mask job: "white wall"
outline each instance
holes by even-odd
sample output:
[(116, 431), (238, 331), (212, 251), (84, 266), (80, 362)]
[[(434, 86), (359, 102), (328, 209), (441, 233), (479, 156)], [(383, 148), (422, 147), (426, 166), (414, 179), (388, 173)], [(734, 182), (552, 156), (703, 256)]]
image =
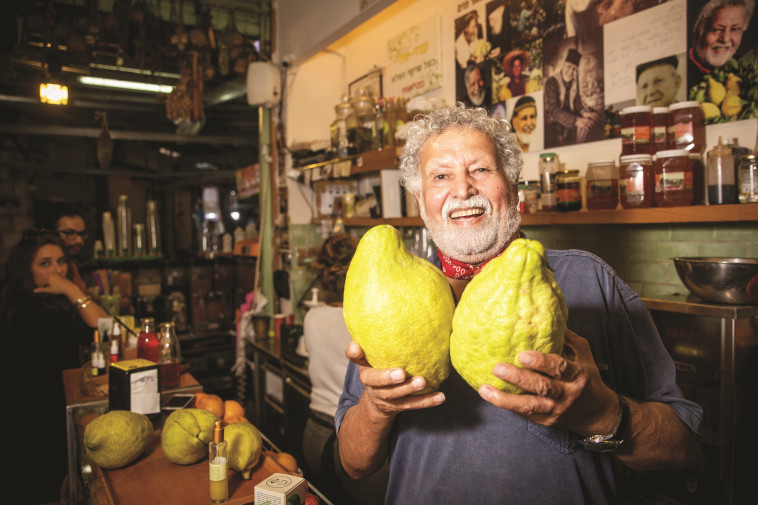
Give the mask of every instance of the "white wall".
[[(441, 16), (441, 44), (443, 79), (444, 87), (427, 93), (426, 97), (438, 97), (450, 104), (455, 103), (454, 19), (461, 15), (457, 12), (458, 0), (399, 0), (309, 59), (289, 69), (285, 96), (284, 113), (287, 145), (329, 140), (329, 123), (334, 119), (334, 106), (338, 104), (342, 94), (347, 92), (347, 83), (367, 73), (374, 65), (385, 69), (389, 63), (387, 40), (438, 12)], [(583, 173), (589, 161), (601, 159), (618, 159), (621, 149), (620, 138), (552, 149), (568, 168), (580, 169)], [(752, 148), (758, 143), (758, 119), (740, 121), (706, 127), (707, 150), (717, 143), (719, 135), (738, 138), (741, 145)], [(290, 217), (293, 224), (310, 222), (310, 213), (301, 191), (290, 186)], [(524, 180), (538, 179), (539, 152), (525, 153)], [(323, 22), (320, 16), (312, 19), (302, 17), (294, 26), (298, 28)], [(285, 4), (308, 3), (283, 0)], [(308, 14), (311, 9), (303, 8), (302, 15)], [(312, 2), (321, 8), (321, 2)]]

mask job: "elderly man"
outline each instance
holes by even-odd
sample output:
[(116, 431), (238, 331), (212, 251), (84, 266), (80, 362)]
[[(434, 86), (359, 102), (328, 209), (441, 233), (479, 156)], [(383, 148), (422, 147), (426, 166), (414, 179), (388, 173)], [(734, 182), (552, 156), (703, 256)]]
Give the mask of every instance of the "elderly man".
[(545, 142), (546, 147), (552, 147), (584, 142), (589, 138), (590, 132), (598, 126), (600, 121), (600, 115), (584, 106), (581, 96), (578, 75), (578, 68), (582, 55), (572, 47), (567, 53), (558, 73), (549, 77), (545, 83), (544, 98), (546, 119)]
[(490, 105), (491, 100), (488, 98), (492, 95), (489, 90), (489, 86), (486, 85), (485, 74), (481, 65), (477, 64), (472, 64), (466, 70), (464, 76), (466, 88), (466, 96), (468, 104), (475, 106), (483, 106)]
[(667, 107), (675, 101), (683, 80), (677, 69), (679, 59), (675, 56), (671, 56), (638, 65), (636, 70), (637, 94), (636, 105), (646, 105), (652, 107)]
[[(617, 503), (617, 462), (642, 471), (666, 469), (698, 472), (702, 466), (702, 454), (696, 435), (703, 410), (683, 398), (675, 383), (675, 369), (640, 298), (601, 260), (588, 252), (548, 250), (547, 262), (563, 292), (570, 313), (563, 355), (524, 351), (517, 356), (523, 368), (501, 362), (493, 367), (494, 375), (527, 391), (523, 394), (510, 394), (485, 385), (475, 392), (454, 370), (436, 392), (417, 395), (426, 386), (424, 377), (409, 377), (402, 368), (372, 369), (357, 342), (350, 342), (345, 354), (351, 359), (336, 417), (342, 466), (353, 478), (372, 474), (390, 454), (390, 478), (385, 503), (422, 505), (443, 503), (592, 504)], [(484, 109), (468, 109), (461, 105), (437, 109), (413, 122), (400, 161), (403, 183), (418, 199), (424, 221), (439, 251), (429, 259), (446, 275), (457, 300), (478, 271), (520, 235), (517, 188), (523, 161), (507, 122), (490, 119)]]
[(528, 152), (534, 131), (537, 125), (537, 111), (535, 98), (526, 95), (519, 98), (516, 102), (511, 119), (515, 134), (522, 152)]

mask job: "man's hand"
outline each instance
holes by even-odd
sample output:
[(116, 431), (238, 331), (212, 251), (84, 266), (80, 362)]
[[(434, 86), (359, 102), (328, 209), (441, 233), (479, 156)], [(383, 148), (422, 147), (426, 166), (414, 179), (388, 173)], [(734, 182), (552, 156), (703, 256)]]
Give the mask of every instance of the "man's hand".
[(567, 329), (563, 356), (532, 351), (522, 351), (517, 358), (524, 369), (507, 363), (498, 363), (493, 370), (495, 376), (525, 390), (524, 394), (506, 393), (488, 385), (480, 386), (479, 393), (483, 398), (494, 405), (517, 413), (538, 424), (549, 426), (559, 424), (581, 435), (610, 432), (618, 415), (618, 401), (615, 393), (603, 383), (586, 340)]
[(425, 379), (419, 376), (407, 378), (404, 370), (400, 368), (382, 369), (374, 369), (366, 360), (362, 349), (358, 343), (353, 341), (348, 346), (345, 353), (348, 358), (359, 366), (360, 379), (365, 388), (364, 400), (366, 400), (372, 416), (393, 418), (398, 412), (437, 406), (445, 401), (444, 393), (436, 392), (421, 395), (413, 395), (425, 387), (426, 383)]

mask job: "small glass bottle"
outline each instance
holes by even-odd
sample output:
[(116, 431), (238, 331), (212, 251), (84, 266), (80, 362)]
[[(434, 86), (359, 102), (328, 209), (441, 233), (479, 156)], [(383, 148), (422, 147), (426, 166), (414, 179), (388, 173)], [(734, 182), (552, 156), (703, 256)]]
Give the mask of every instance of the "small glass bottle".
[(165, 322), (160, 324), (159, 340), (160, 342), (158, 355), (158, 359), (161, 388), (169, 388), (178, 386), (180, 384), (181, 366), (180, 362), (181, 358), (180, 347), (179, 341), (175, 331), (175, 326), (173, 322)]
[(731, 148), (723, 144), (721, 136), (719, 136), (718, 144), (708, 153), (707, 179), (708, 197), (708, 204), (712, 205), (737, 203), (737, 194), (735, 181), (734, 158)]
[(101, 338), (99, 330), (95, 329), (93, 335), (93, 340), (91, 345), (90, 358), (91, 375), (95, 378), (105, 372), (100, 366), (101, 352), (102, 354), (101, 345)]
[(132, 241), (133, 247), (133, 255), (136, 257), (141, 257), (145, 256), (146, 252), (145, 235), (145, 228), (144, 224), (140, 223), (133, 223), (133, 237)]
[(628, 155), (620, 157), (619, 182), (619, 197), (622, 207), (626, 209), (633, 208), (645, 208), (652, 207), (654, 203), (655, 182), (652, 155)]
[(656, 206), (661, 207), (684, 206), (691, 205), (694, 199), (692, 162), (688, 156), (689, 150), (665, 150), (656, 154), (655, 167), (655, 198)]
[(739, 171), (739, 188), (740, 186), (739, 199), (739, 203), (754, 203), (758, 202), (758, 158), (753, 153), (740, 158)]
[(228, 499), (227, 443), (224, 439), (224, 421), (218, 418), (214, 423), (213, 436), (212, 440), (209, 444), (209, 469), (210, 493), (211, 503), (216, 504), (223, 503), (229, 500)]
[(162, 253), (160, 229), (159, 220), (156, 201), (150, 199), (147, 203), (146, 234), (147, 255), (152, 256), (160, 256)]
[(579, 170), (564, 170), (558, 172), (556, 178), (557, 209), (562, 212), (567, 211), (575, 211), (580, 210), (582, 206), (581, 193), (581, 183), (579, 174)]
[(540, 154), (539, 165), (541, 188), (541, 211), (553, 211), (557, 210), (557, 206), (556, 183), (555, 179), (559, 168), (559, 162), (558, 155), (550, 152)]
[(116, 245), (115, 228), (111, 213), (112, 212), (106, 211), (102, 213), (102, 221), (103, 237), (105, 256), (107, 258), (112, 258), (116, 256)]
[(116, 238), (117, 246), (117, 257), (130, 257), (132, 254), (132, 229), (131, 212), (127, 195), (121, 194), (119, 198), (117, 213), (117, 234)]
[(158, 353), (160, 342), (156, 332), (154, 318), (141, 318), (141, 329), (137, 344), (137, 357), (145, 359), (157, 363), (159, 359), (159, 353)]

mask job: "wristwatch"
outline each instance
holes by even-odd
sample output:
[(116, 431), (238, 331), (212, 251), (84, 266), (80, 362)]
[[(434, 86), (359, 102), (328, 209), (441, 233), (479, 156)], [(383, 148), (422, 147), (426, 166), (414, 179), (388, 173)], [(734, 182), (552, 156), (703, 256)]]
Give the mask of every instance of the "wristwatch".
[(617, 394), (619, 405), (619, 412), (617, 420), (611, 432), (605, 435), (591, 435), (579, 440), (579, 444), (587, 450), (594, 452), (610, 452), (615, 450), (622, 445), (624, 441), (621, 435), (625, 426), (628, 422), (630, 414), (629, 406), (627, 400), (622, 396)]

